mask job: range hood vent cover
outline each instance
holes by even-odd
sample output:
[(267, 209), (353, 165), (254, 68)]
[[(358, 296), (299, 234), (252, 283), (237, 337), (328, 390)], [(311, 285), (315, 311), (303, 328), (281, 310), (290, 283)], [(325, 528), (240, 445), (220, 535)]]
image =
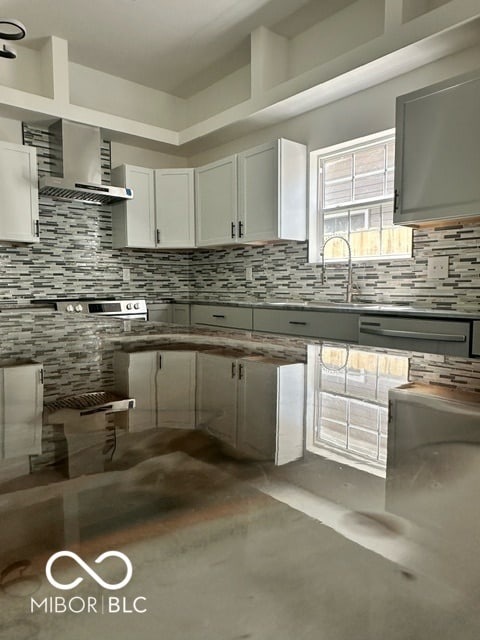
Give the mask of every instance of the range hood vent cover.
[(49, 127), (50, 144), (52, 155), (52, 162), (51, 175), (40, 178), (39, 183), (39, 194), (66, 201), (79, 201), (89, 204), (109, 204), (133, 198), (133, 190), (128, 188), (101, 184), (101, 137), (100, 128), (71, 122), (64, 120), (58, 120)]

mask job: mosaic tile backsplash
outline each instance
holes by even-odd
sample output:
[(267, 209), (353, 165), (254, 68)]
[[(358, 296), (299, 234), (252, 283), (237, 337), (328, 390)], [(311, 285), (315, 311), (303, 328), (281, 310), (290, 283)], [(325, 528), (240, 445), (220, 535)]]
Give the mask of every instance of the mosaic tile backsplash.
[[(40, 227), (41, 241), (38, 245), (18, 247), (0, 247), (0, 303), (28, 301), (33, 298), (92, 296), (144, 297), (150, 302), (166, 296), (207, 300), (290, 299), (322, 299), (343, 300), (345, 293), (346, 268), (328, 266), (325, 286), (320, 284), (320, 266), (308, 263), (308, 243), (295, 242), (259, 247), (236, 247), (213, 250), (197, 250), (191, 253), (112, 249), (111, 230), (112, 211), (110, 207), (90, 206), (77, 203), (59, 203), (47, 198), (40, 198)], [(479, 312), (480, 308), (480, 227), (479, 223), (445, 229), (414, 230), (413, 259), (363, 263), (354, 266), (354, 280), (360, 288), (359, 300), (418, 305), (424, 307)], [(50, 156), (48, 134), (45, 130), (24, 126), (25, 143), (36, 146), (40, 172), (50, 172)], [(444, 280), (430, 280), (427, 275), (428, 257), (449, 255), (449, 277)], [(110, 165), (109, 144), (102, 147), (103, 180), (109, 183)], [(131, 282), (122, 282), (122, 270), (125, 266), (131, 270)], [(249, 265), (253, 270), (253, 282), (246, 282), (245, 269)]]
[[(354, 282), (359, 286), (359, 300), (403, 304), (414, 304), (420, 307), (480, 312), (480, 226), (474, 225), (457, 226), (446, 229), (414, 230), (413, 258), (408, 260), (397, 260), (356, 264), (353, 271)], [(262, 247), (238, 247), (209, 251), (201, 250), (192, 254), (190, 290), (193, 297), (209, 299), (246, 299), (257, 297), (262, 299), (281, 298), (286, 299), (299, 298), (305, 300), (345, 300), (346, 267), (327, 266), (325, 284), (321, 286), (320, 265), (308, 263), (308, 243), (290, 243), (279, 245), (269, 245)], [(449, 255), (449, 278), (442, 280), (430, 280), (427, 274), (428, 257)], [(253, 282), (247, 282), (245, 278), (245, 268), (251, 265), (253, 272)]]
[[(0, 247), (0, 303), (24, 303), (32, 299), (84, 296), (102, 297), (106, 296), (129, 297), (143, 296), (150, 302), (167, 295), (187, 295), (189, 290), (189, 260), (187, 254), (134, 250), (113, 250), (112, 244), (112, 208), (108, 206), (95, 206), (78, 203), (64, 203), (40, 197), (40, 240), (39, 244), (14, 247)], [(40, 174), (49, 172), (50, 162), (48, 134), (45, 130), (24, 126), (24, 143), (36, 146)], [(102, 146), (102, 160), (103, 182), (109, 183), (110, 165), (110, 149), (108, 143)], [(122, 281), (122, 268), (130, 268), (131, 280), (126, 283)]]

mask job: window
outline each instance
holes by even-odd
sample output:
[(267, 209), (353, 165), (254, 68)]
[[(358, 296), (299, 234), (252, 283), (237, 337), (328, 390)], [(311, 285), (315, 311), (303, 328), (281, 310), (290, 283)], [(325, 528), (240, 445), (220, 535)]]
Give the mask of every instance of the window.
[[(394, 132), (384, 133), (323, 150), (311, 152), (311, 179), (312, 199), (310, 229), (310, 262), (320, 262), (324, 243), (333, 236), (341, 236), (349, 241), (352, 251), (352, 258), (358, 260), (373, 260), (412, 257), (412, 230), (393, 225), (394, 157)], [(345, 243), (337, 238), (325, 245), (325, 259), (331, 261), (346, 259), (348, 253)]]

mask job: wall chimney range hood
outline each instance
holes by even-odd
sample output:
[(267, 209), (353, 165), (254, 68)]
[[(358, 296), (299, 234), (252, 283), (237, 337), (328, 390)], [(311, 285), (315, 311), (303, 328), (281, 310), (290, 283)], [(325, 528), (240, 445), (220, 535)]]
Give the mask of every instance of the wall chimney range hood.
[(133, 190), (128, 188), (105, 185), (101, 183), (101, 137), (100, 128), (59, 119), (49, 127), (50, 144), (52, 161), (51, 174), (40, 178), (39, 183), (39, 194), (66, 201), (79, 201), (89, 204), (108, 204), (133, 198)]

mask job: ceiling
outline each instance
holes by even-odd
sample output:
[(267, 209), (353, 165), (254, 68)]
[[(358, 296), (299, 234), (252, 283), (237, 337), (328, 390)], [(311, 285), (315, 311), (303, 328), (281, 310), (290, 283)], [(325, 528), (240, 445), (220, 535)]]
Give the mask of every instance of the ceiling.
[(331, 11), (333, 7), (340, 8), (346, 4), (346, 0), (87, 0), (2, 0), (0, 7), (1, 15), (21, 20), (27, 28), (26, 46), (37, 46), (45, 36), (54, 35), (69, 41), (69, 60), (95, 69), (183, 97), (188, 96), (247, 63), (249, 59), (249, 33), (260, 25), (269, 27), (277, 24), (286, 32), (290, 23), (300, 29), (309, 16), (305, 9)]

